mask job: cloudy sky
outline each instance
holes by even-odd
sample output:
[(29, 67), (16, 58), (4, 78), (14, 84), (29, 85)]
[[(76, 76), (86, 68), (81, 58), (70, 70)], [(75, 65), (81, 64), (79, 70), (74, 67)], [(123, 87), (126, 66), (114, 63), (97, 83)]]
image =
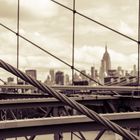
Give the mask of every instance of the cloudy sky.
[[(72, 63), (72, 12), (67, 10), (48, 0), (20, 0), (20, 34), (32, 41), (56, 56), (70, 64)], [(133, 65), (137, 63), (137, 45), (136, 43), (102, 27), (76, 14), (75, 45), (75, 67), (81, 70), (85, 69), (85, 70), (89, 71), (91, 66), (95, 66), (98, 70), (100, 67), (101, 59), (105, 50), (106, 43), (111, 57), (112, 67), (114, 69), (121, 65), (123, 69), (132, 69)], [(99, 1), (91, 0), (76, 0), (76, 10), (81, 13), (108, 26), (137, 40), (138, 16), (138, 1), (134, 0), (97, 0)], [(45, 80), (49, 69), (53, 68), (56, 70), (62, 70), (66, 73), (70, 73), (70, 68), (60, 62), (49, 55), (34, 47), (34, 46), (22, 39), (20, 39), (20, 62), (19, 66), (21, 70), (32, 69), (38, 69), (38, 79)], [(0, 58), (9, 63), (16, 66), (16, 36), (12, 33), (0, 26)], [(17, 30), (17, 0), (0, 0), (0, 22), (15, 31)], [(71, 8), (72, 6), (73, 0), (56, 0), (59, 2)], [(5, 79), (9, 74), (2, 69), (0, 72), (0, 77)]]

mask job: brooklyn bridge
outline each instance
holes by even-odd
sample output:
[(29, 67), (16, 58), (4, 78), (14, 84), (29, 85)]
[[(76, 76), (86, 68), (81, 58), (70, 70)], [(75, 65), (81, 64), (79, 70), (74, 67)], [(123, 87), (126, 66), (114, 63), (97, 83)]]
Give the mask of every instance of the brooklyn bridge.
[[(71, 16), (71, 56), (69, 62), (57, 55), (58, 50), (54, 48), (54, 53), (38, 44), (33, 38), (33, 40), (25, 34), (22, 34), (20, 23), (23, 5), (23, 0), (14, 0), (15, 4), (16, 21), (15, 23), (16, 29), (13, 29), (10, 24), (5, 23), (5, 18), (0, 18), (0, 30), (14, 35), (14, 39), (10, 39), (15, 41), (15, 49), (16, 53), (14, 58), (7, 59), (3, 57), (0, 58), (1, 75), (0, 94), (0, 140), (9, 139), (22, 139), (29, 140), (42, 139), (66, 140), (64, 139), (77, 140), (87, 140), (92, 139), (97, 140), (101, 139), (124, 140), (139, 140), (140, 130), (140, 84), (140, 60), (140, 17), (140, 1), (138, 8), (138, 39), (135, 39), (79, 11), (76, 7), (76, 0), (71, 0), (71, 7), (67, 6), (65, 3), (53, 0), (48, 0), (51, 4), (70, 12)], [(117, 35), (121, 37), (121, 39), (125, 39), (136, 44), (137, 48), (137, 61), (133, 71), (123, 76), (123, 69), (111, 70), (111, 62), (106, 43), (105, 52), (101, 61), (100, 75), (96, 70), (96, 74), (93, 67), (91, 68), (91, 76), (79, 68), (82, 63), (77, 65), (75, 52), (76, 50), (76, 28), (77, 30), (76, 22), (77, 16), (82, 17), (82, 20), (96, 24), (100, 27), (114, 33), (114, 36)], [(55, 65), (60, 62), (68, 68), (72, 76), (67, 84), (63, 82), (63, 74), (58, 71), (58, 79), (56, 78), (55, 82), (51, 81), (53, 76), (45, 82), (38, 80), (34, 72), (25, 73), (20, 60), (22, 53), (21, 40), (34, 47), (31, 51), (32, 52), (37, 48), (40, 56), (44, 54), (51, 57), (46, 63), (52, 59), (56, 61)], [(9, 79), (9, 82), (4, 81), (6, 77), (13, 75), (17, 82), (10, 81), (14, 79)], [(81, 79), (75, 78), (76, 73), (81, 76)], [(10, 41), (7, 34), (5, 42)], [(1, 42), (1, 50), (4, 50), (3, 45)], [(57, 42), (50, 42), (55, 46)], [(35, 21), (31, 24), (37, 24), (34, 22), (42, 22), (40, 21)], [(35, 66), (40, 61), (35, 61)], [(37, 60), (39, 58), (32, 53)], [(1, 5), (5, 3), (0, 1)], [(62, 53), (66, 51), (65, 50), (61, 50)], [(4, 55), (8, 56), (4, 51)], [(66, 52), (67, 56), (70, 52)], [(43, 134), (44, 138), (40, 138)], [(28, 52), (27, 48), (24, 49)], [(32, 2), (36, 4), (36, 1)], [(7, 12), (10, 9), (6, 9)], [(83, 66), (84, 64), (84, 58), (83, 61)]]

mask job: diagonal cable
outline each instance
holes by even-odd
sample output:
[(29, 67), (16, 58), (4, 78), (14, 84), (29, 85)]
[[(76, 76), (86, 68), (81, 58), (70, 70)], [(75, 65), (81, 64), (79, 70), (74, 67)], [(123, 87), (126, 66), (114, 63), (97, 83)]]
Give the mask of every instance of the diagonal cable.
[(112, 28), (102, 23), (87, 16), (81, 13), (66, 6), (61, 3), (58, 2), (54, 0), (49, 0), (64, 8), (75, 13), (80, 16), (93, 22), (107, 29), (111, 30), (111, 31), (116, 33), (128, 39), (137, 43), (139, 42), (137, 40), (130, 37)]
[(95, 121), (101, 124), (107, 128), (127, 139), (132, 140), (139, 140), (139, 137), (135, 135), (131, 132), (112, 122), (106, 118), (104, 118), (98, 114), (94, 111), (81, 104), (80, 104), (74, 100), (69, 98), (65, 95), (58, 92), (48, 86), (47, 86), (36, 80), (25, 74), (21, 71), (15, 68), (9, 64), (4, 62), (5, 61), (0, 60), (0, 67), (13, 74), (16, 76), (20, 77), (23, 80), (29, 83), (45, 93), (47, 93), (52, 96), (56, 98), (62, 102), (66, 104), (80, 112), (84, 115), (85, 115)]
[[(34, 46), (46, 53), (58, 60), (69, 67), (75, 70), (84, 76), (98, 84), (102, 86), (104, 86), (102, 84), (90, 77), (83, 73), (79, 70), (73, 66), (70, 65), (70, 64), (59, 58), (53, 54), (44, 49), (38, 45), (31, 41), (25, 37), (17, 33), (13, 30), (1, 23), (0, 24), (1, 26), (15, 34), (19, 36), (19, 37), (23, 39)], [(119, 95), (117, 92), (111, 91), (113, 94), (118, 95)]]
[[(7, 64), (1, 60), (0, 62), (0, 66), (6, 70), (10, 72), (24, 80), (28, 82), (36, 87), (37, 87), (44, 92), (47, 92), (55, 97), (60, 100), (67, 104), (76, 109), (82, 113), (86, 115), (92, 119), (94, 119), (98, 122), (99, 122), (108, 128), (109, 128), (113, 131), (123, 136), (124, 138), (132, 140), (138, 140), (139, 138), (129, 131), (126, 130), (112, 122), (107, 119), (105, 119), (97, 114), (97, 113), (87, 108), (73, 100), (70, 99), (64, 95), (61, 94), (48, 87), (47, 87), (36, 80), (34, 80), (30, 77), (26, 75), (20, 71), (11, 66), (12, 65)], [(124, 36), (136, 42), (137, 41), (129, 37), (122, 34)], [(22, 38), (18, 33), (15, 33), (15, 34), (20, 36)], [(77, 13), (76, 10), (75, 12)], [(109, 30), (109, 27), (108, 28)], [(13, 32), (14, 34), (14, 31)], [(120, 34), (121, 36), (121, 33)]]

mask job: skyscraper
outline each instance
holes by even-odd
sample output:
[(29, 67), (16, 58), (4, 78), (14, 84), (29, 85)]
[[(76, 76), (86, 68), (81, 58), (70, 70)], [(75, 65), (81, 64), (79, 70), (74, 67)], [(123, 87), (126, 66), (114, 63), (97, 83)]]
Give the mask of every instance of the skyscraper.
[(137, 70), (136, 65), (133, 65), (133, 76), (137, 76)]
[(108, 70), (112, 69), (111, 68), (111, 63), (110, 56), (107, 50), (107, 44), (105, 47), (105, 53), (103, 55), (103, 59), (102, 57), (103, 65), (105, 66), (103, 66), (106, 73), (108, 74)]
[(81, 80), (87, 80), (87, 77), (84, 75), (88, 75), (86, 74), (86, 70), (81, 70), (81, 75), (80, 73)]
[(67, 73), (64, 77), (65, 80), (63, 81), (65, 81), (64, 84), (69, 85), (70, 83), (70, 79), (68, 74)]
[(37, 79), (37, 71), (33, 69), (31, 70), (26, 70), (25, 73), (35, 79)]
[(105, 47), (105, 53), (103, 54), (101, 66), (102, 70), (102, 72), (107, 74), (108, 76), (108, 70), (112, 69), (111, 68), (111, 63), (110, 56), (107, 50), (107, 44)]
[(55, 80), (55, 74), (54, 69), (51, 69), (49, 72), (51, 80), (50, 78), (51, 81), (51, 84), (54, 84)]
[(55, 78), (55, 83), (59, 85), (64, 85), (64, 73), (60, 71), (58, 71), (57, 73), (56, 71)]
[(108, 71), (111, 70), (111, 63), (110, 56), (107, 49), (107, 44), (105, 47), (105, 53), (104, 53), (101, 61), (100, 74), (100, 81), (103, 85), (104, 81), (104, 77), (108, 76)]
[[(26, 70), (25, 72), (26, 74), (34, 79), (37, 79), (37, 71), (34, 69), (29, 69), (31, 70)], [(36, 92), (36, 90), (31, 90), (31, 92)], [(27, 82), (25, 82), (25, 84), (30, 84)]]
[(94, 79), (95, 79), (95, 67), (91, 67), (91, 78)]

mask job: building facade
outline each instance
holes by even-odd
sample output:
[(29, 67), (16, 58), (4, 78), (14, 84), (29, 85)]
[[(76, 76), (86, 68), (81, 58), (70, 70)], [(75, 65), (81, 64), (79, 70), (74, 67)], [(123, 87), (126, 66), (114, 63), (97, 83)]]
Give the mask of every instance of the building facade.
[(37, 79), (37, 71), (33, 69), (31, 70), (26, 70), (25, 73), (29, 76), (30, 76), (35, 79)]
[(64, 85), (64, 73), (60, 71), (57, 71), (55, 74), (55, 84), (60, 85)]
[(107, 77), (109, 74), (109, 70), (111, 70), (111, 61), (110, 56), (107, 49), (107, 44), (105, 47), (105, 51), (102, 58), (101, 62), (100, 73), (100, 80), (102, 81), (100, 81), (103, 85), (104, 77)]

